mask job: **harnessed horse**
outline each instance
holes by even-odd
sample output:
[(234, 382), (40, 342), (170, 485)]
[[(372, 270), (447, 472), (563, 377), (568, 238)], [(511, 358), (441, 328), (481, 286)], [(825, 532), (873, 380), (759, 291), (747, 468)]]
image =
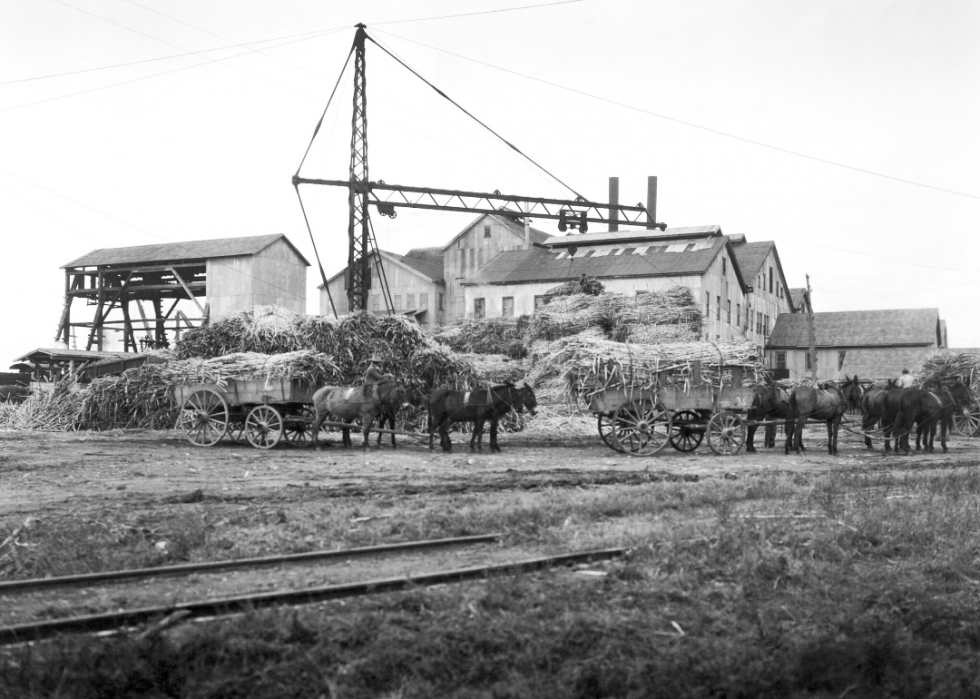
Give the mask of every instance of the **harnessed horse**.
[(362, 421), (363, 448), (369, 448), (369, 432), (375, 420), (387, 409), (395, 411), (407, 403), (408, 393), (403, 385), (392, 382), (385, 382), (369, 388), (324, 386), (317, 390), (312, 398), (316, 413), (316, 418), (313, 425), (313, 448), (317, 449), (319, 431), (327, 416), (332, 415), (349, 426), (343, 429), (343, 446), (351, 446), (350, 427), (354, 419), (360, 417)]
[[(755, 387), (752, 406), (748, 414), (748, 420), (746, 448), (747, 452), (755, 452), (754, 437), (758, 427), (755, 423), (759, 421), (766, 421), (774, 418), (785, 420), (784, 428), (787, 438), (784, 452), (788, 454), (792, 446), (793, 436), (793, 416), (789, 401), (790, 397), (789, 393), (781, 387), (773, 385), (771, 386), (759, 386)], [(775, 447), (775, 425), (766, 425), (764, 442), (766, 447)], [(801, 443), (800, 448), (805, 450)]]
[(850, 408), (857, 409), (860, 405), (862, 390), (857, 376), (848, 379), (845, 375), (846, 382), (840, 387), (833, 386), (825, 389), (818, 389), (807, 386), (800, 386), (794, 389), (790, 396), (790, 405), (793, 411), (794, 425), (794, 444), (797, 455), (801, 452), (802, 431), (808, 419), (822, 420), (826, 422), (828, 435), (828, 454), (838, 456), (838, 438), (840, 423), (846, 411)]
[(474, 422), (474, 428), (470, 442), (471, 451), (478, 450), (482, 452), (482, 438), (485, 422), (490, 419), (490, 451), (500, 451), (497, 441), (497, 429), (499, 418), (514, 408), (519, 414), (526, 407), (533, 416), (537, 405), (533, 390), (525, 383), (520, 389), (510, 383), (471, 391), (462, 391), (438, 389), (429, 396), (429, 448), (433, 449), (433, 435), (437, 428), (440, 434), (440, 444), (444, 452), (452, 451), (452, 445), (447, 431), (454, 422)]

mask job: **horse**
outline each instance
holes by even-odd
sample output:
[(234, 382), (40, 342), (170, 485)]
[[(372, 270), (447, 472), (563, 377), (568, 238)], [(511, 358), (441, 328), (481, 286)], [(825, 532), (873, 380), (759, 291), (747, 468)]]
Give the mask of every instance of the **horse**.
[[(880, 423), (885, 406), (885, 398), (888, 391), (897, 390), (896, 379), (889, 379), (884, 388), (874, 387), (867, 390), (863, 395), (861, 401), (862, 423), (862, 432), (867, 432)], [(865, 443), (867, 449), (873, 449), (871, 438), (865, 433)]]
[(797, 454), (801, 452), (802, 431), (808, 419), (824, 420), (827, 424), (828, 438), (828, 454), (838, 456), (838, 438), (839, 428), (844, 414), (849, 408), (858, 409), (863, 391), (856, 375), (852, 378), (847, 378), (841, 387), (832, 386), (825, 389), (818, 389), (807, 386), (800, 386), (794, 389), (790, 396), (790, 404), (795, 422), (793, 443)]
[[(921, 388), (909, 388), (904, 391), (900, 397), (892, 429), (896, 440), (895, 451), (903, 450), (905, 454), (910, 454), (909, 436), (914, 426), (918, 427), (917, 433), (916, 450), (920, 450), (920, 441), (925, 434), (926, 450), (930, 450), (928, 435), (934, 431), (936, 423), (941, 419), (944, 408), (943, 402), (938, 395)], [(944, 430), (940, 440), (946, 452), (945, 435)]]
[[(784, 389), (776, 385), (766, 386), (755, 386), (752, 406), (748, 414), (748, 423), (746, 448), (748, 452), (755, 452), (754, 437), (758, 426), (755, 422), (776, 419), (785, 420), (784, 428), (787, 436), (784, 453), (788, 454), (792, 447), (793, 431), (793, 417), (789, 402), (789, 393)], [(775, 446), (775, 425), (766, 425), (764, 443), (767, 448)], [(801, 449), (806, 450), (801, 443)]]
[(348, 425), (343, 430), (342, 438), (344, 446), (352, 446), (350, 435), (350, 426), (356, 418), (361, 417), (363, 440), (362, 448), (367, 449), (369, 445), (369, 432), (374, 422), (388, 406), (395, 411), (407, 403), (408, 393), (403, 385), (393, 382), (385, 382), (375, 386), (377, 398), (371, 397), (367, 392), (373, 390), (362, 387), (346, 387), (324, 386), (315, 392), (312, 399), (316, 412), (316, 416), (313, 427), (313, 447), (318, 449), (318, 437), (321, 426), (328, 415), (332, 415)]
[(429, 448), (433, 449), (433, 436), (437, 428), (440, 434), (440, 444), (444, 452), (450, 452), (453, 448), (447, 431), (454, 422), (474, 422), (474, 428), (470, 442), (471, 451), (482, 450), (482, 437), (484, 425), (487, 419), (491, 422), (490, 451), (501, 451), (496, 440), (498, 419), (512, 409), (521, 413), (526, 406), (534, 416), (537, 403), (533, 391), (526, 383), (519, 389), (510, 383), (471, 391), (438, 389), (430, 395), (428, 403), (429, 409), (428, 427), (429, 431)]
[[(393, 406), (388, 403), (382, 403), (382, 410), (377, 423), (377, 430), (383, 430), (387, 424), (392, 431), (391, 436), (391, 444), (392, 448), (397, 448), (397, 445), (394, 432), (395, 428), (395, 420), (398, 406)], [(420, 391), (414, 388), (409, 388), (407, 399), (409, 405), (416, 408), (421, 407), (426, 404), (426, 396)], [(378, 431), (377, 440), (377, 445), (380, 449), (384, 433)]]
[(914, 396), (902, 398), (899, 415), (902, 421), (897, 428), (902, 432), (901, 439), (905, 452), (909, 453), (907, 429), (912, 429), (908, 413), (918, 411), (913, 418), (920, 424), (917, 431), (916, 450), (922, 449), (933, 453), (935, 436), (938, 425), (943, 453), (948, 452), (946, 436), (952, 429), (952, 416), (955, 411), (973, 402), (973, 394), (969, 387), (958, 380), (944, 386), (934, 382), (924, 384), (922, 389), (934, 398), (936, 404), (924, 398), (916, 406)]

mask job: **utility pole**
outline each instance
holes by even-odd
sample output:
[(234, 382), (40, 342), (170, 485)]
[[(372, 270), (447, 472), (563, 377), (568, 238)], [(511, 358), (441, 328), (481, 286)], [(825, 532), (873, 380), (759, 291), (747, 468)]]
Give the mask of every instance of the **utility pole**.
[(817, 377), (817, 362), (814, 323), (812, 308), (810, 283), (808, 274), (806, 275), (807, 285), (807, 294), (806, 298), (809, 342), (809, 353), (811, 360), (811, 381), (816, 385)]

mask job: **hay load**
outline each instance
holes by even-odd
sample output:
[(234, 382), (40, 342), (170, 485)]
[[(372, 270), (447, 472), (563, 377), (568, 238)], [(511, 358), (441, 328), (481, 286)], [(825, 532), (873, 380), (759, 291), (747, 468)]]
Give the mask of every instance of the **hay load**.
[(943, 351), (934, 354), (923, 361), (918, 373), (918, 378), (921, 384), (931, 381), (944, 381), (958, 379), (976, 388), (980, 379), (980, 354), (972, 353), (962, 353), (954, 354), (947, 351)]

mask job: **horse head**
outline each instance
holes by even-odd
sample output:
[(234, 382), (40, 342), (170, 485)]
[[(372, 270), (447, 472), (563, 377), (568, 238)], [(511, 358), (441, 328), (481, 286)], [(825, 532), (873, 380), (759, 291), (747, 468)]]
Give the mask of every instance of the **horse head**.
[(849, 409), (860, 409), (863, 390), (861, 386), (857, 374), (853, 377), (849, 378), (845, 375), (845, 382), (839, 389), (847, 402)]
[(971, 388), (957, 377), (952, 384), (947, 385), (945, 389), (950, 395), (957, 407), (974, 404), (975, 398)]
[(531, 387), (525, 381), (521, 387), (516, 391), (519, 396), (522, 403), (528, 410), (532, 416), (536, 415), (536, 409), (537, 405), (536, 397)]

